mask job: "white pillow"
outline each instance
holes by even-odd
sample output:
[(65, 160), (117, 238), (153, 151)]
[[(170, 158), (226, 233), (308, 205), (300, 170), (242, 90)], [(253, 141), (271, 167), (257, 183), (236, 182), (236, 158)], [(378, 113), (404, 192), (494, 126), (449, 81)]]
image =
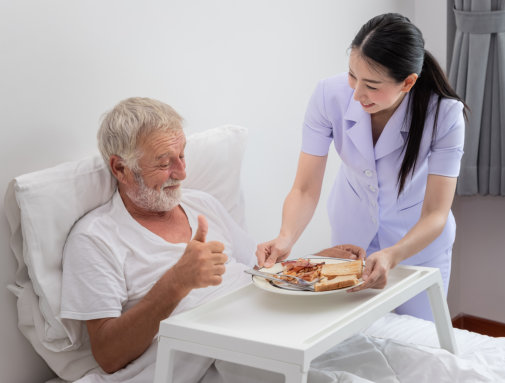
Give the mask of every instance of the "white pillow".
[[(15, 285), (8, 286), (18, 298), (18, 327), (57, 375), (66, 380), (76, 380), (96, 365), (85, 339), (80, 338), (82, 323), (69, 321), (62, 323), (59, 317), (61, 284), (61, 262), (63, 247), (71, 227), (80, 217), (110, 199), (116, 188), (116, 183), (100, 156), (67, 163), (48, 169), (20, 176), (11, 181), (5, 197), (5, 209), (11, 230), (11, 246), (18, 263)], [(247, 137), (247, 128), (227, 125), (188, 136), (186, 149), (187, 177), (182, 186), (208, 192), (220, 200), (241, 227), (245, 225), (243, 196), (240, 185), (240, 170)]]
[(245, 228), (245, 208), (241, 184), (241, 170), (243, 154), (246, 148), (247, 134), (247, 129), (239, 126), (227, 125), (193, 134), (188, 136), (185, 152), (187, 175), (182, 187), (205, 191), (217, 198), (241, 227)]

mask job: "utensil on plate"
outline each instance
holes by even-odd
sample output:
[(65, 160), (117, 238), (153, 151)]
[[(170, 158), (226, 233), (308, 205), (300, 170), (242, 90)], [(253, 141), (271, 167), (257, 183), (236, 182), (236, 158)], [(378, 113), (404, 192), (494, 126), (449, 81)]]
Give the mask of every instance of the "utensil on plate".
[[(319, 278), (309, 282), (298, 277), (289, 275), (279, 274), (275, 274), (251, 269), (243, 271), (246, 273), (264, 278), (268, 280), (277, 282), (285, 286), (299, 290), (303, 290), (314, 291), (314, 284), (319, 281)], [(291, 282), (287, 280), (280, 278), (283, 276), (292, 279), (298, 282)]]

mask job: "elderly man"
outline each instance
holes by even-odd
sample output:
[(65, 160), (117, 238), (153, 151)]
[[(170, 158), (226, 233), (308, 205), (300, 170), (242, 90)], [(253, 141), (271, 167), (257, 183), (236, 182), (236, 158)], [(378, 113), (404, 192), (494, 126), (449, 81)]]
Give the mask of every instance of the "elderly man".
[[(181, 183), (185, 178), (185, 136), (182, 129), (182, 119), (170, 106), (155, 100), (144, 98), (131, 98), (121, 102), (105, 115), (98, 134), (99, 149), (112, 174), (117, 180), (118, 188), (111, 200), (89, 213), (76, 223), (69, 236), (64, 250), (61, 318), (85, 321), (94, 357), (102, 369), (109, 374), (122, 369), (140, 356), (152, 345), (159, 328), (160, 321), (173, 314), (190, 308), (250, 281), (242, 270), (254, 264), (255, 243), (236, 224), (219, 202), (206, 193), (193, 190), (181, 190)], [(181, 372), (188, 381), (199, 379), (211, 363), (205, 358), (194, 358), (191, 369)], [(104, 381), (98, 372), (94, 378), (82, 381)], [(127, 381), (126, 377), (119, 377), (119, 381)]]
[[(203, 192), (181, 188), (181, 182), (186, 178), (184, 153), (185, 141), (181, 118), (170, 106), (155, 100), (144, 98), (131, 98), (121, 102), (105, 115), (98, 133), (98, 146), (119, 187), (109, 202), (88, 213), (75, 224), (67, 240), (64, 251), (61, 308), (61, 318), (85, 321), (93, 354), (101, 369), (89, 372), (79, 383), (119, 382), (126, 383), (149, 383), (153, 381), (156, 344), (153, 340), (159, 329), (160, 321), (171, 315), (188, 309), (246, 284), (251, 279), (242, 271), (255, 263), (255, 243), (234, 221), (221, 204), (211, 196)], [(175, 381), (208, 383), (265, 382), (283, 381), (282, 376), (260, 370), (187, 354), (176, 354)], [(321, 254), (342, 257), (364, 257), (363, 250), (349, 245), (324, 250)]]

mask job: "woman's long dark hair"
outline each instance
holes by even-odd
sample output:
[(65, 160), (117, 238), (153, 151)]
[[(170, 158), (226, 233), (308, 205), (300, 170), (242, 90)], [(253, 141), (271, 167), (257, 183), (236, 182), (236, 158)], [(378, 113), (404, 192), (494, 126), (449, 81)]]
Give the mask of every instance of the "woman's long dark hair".
[(467, 107), (464, 102), (451, 87), (442, 69), (434, 57), (424, 49), (424, 40), (420, 31), (409, 19), (399, 14), (389, 13), (374, 17), (362, 27), (352, 42), (351, 49), (359, 49), (364, 59), (372, 65), (379, 65), (387, 69), (390, 76), (398, 82), (405, 80), (410, 74), (415, 73), (419, 76), (411, 92), (408, 107), (405, 123), (410, 119), (410, 127), (405, 144), (403, 149), (405, 153), (398, 175), (398, 196), (404, 187), (407, 176), (414, 171), (418, 156), (430, 99), (433, 94), (438, 95), (433, 128), (433, 136), (435, 135), (441, 99), (448, 98), (459, 100)]

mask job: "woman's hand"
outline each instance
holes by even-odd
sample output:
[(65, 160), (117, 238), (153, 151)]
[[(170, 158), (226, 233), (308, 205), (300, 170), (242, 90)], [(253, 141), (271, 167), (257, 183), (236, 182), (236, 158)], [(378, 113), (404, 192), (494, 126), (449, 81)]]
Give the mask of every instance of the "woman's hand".
[(337, 245), (333, 247), (322, 250), (314, 255), (319, 256), (338, 258), (351, 259), (364, 259), (366, 255), (366, 251), (362, 248), (358, 246), (350, 244), (343, 245)]
[(392, 254), (388, 249), (384, 249), (370, 255), (366, 260), (362, 278), (364, 283), (348, 291), (354, 292), (370, 288), (383, 289), (387, 283), (388, 273), (396, 264), (396, 263)]
[(275, 239), (258, 245), (256, 253), (257, 261), (259, 267), (272, 267), (276, 262), (281, 261), (285, 259), (289, 256), (292, 246), (291, 241), (284, 237), (280, 236)]

